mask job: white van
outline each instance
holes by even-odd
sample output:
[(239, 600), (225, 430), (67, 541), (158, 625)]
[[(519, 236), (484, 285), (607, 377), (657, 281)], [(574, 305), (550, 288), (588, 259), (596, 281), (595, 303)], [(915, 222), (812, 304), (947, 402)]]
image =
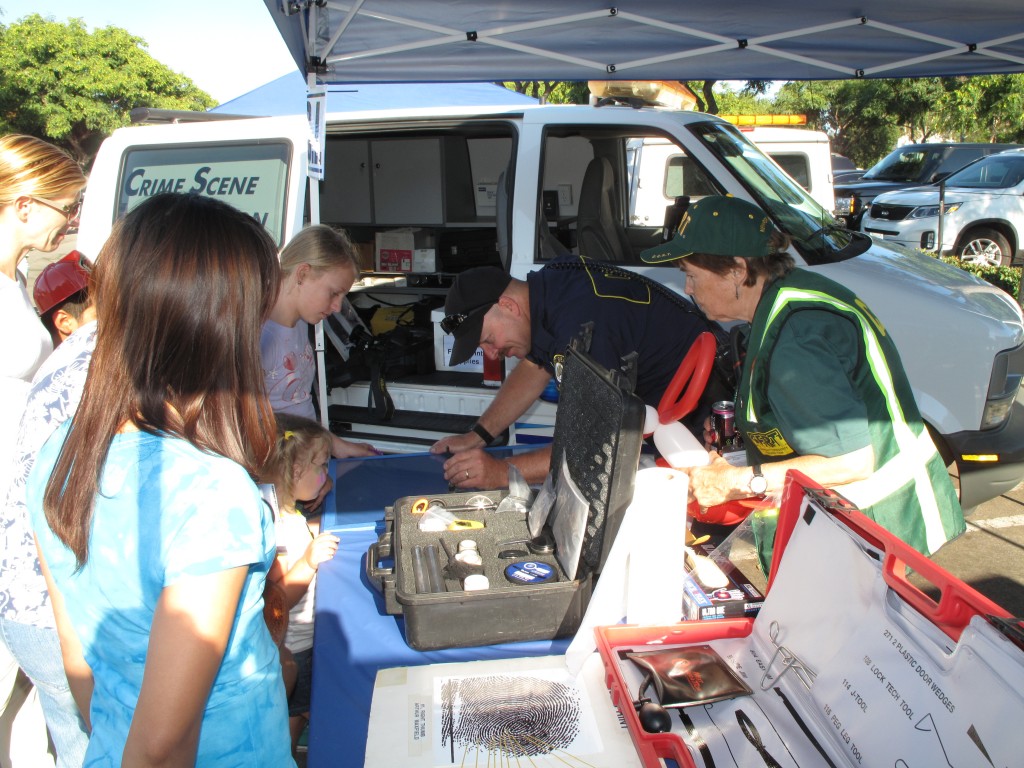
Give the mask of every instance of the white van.
[[(656, 226), (662, 223), (665, 209), (680, 195), (694, 195), (693, 189), (687, 190), (688, 161), (668, 139), (646, 139), (630, 148), (630, 221), (643, 226)], [(831, 211), (834, 207), (830, 143), (829, 137), (823, 132), (803, 128), (772, 126), (740, 126), (739, 130), (773, 160), (826, 210)]]
[[(281, 246), (311, 218), (347, 229), (364, 254), (367, 273), (352, 295), (357, 308), (378, 305), (394, 318), (395, 306), (413, 305), (429, 326), (429, 309), (440, 307), (455, 273), (478, 264), (498, 264), (520, 278), (543, 265), (557, 249), (567, 249), (644, 273), (682, 294), (683, 276), (677, 268), (641, 265), (638, 252), (661, 241), (663, 220), (630, 216), (630, 148), (659, 143), (681, 160), (682, 195), (731, 194), (759, 204), (792, 239), (795, 260), (844, 284), (864, 298), (890, 330), (900, 350), (922, 412), (948, 462), (957, 466), (964, 506), (972, 506), (1012, 488), (1024, 475), (1024, 407), (1015, 400), (1024, 370), (1024, 321), (1014, 299), (977, 279), (922, 254), (892, 248), (835, 227), (829, 212), (733, 126), (709, 114), (614, 106), (509, 106), (330, 114), (324, 144), (326, 179), (307, 188), (307, 123), (302, 117), (205, 121), (123, 128), (104, 141), (91, 175), (78, 242), (81, 251), (95, 256), (116, 218), (146, 196), (166, 189), (218, 196), (259, 218)], [(427, 354), (414, 369), (384, 376), (396, 410), (389, 415), (371, 407), (371, 383), (358, 377), (330, 376), (327, 402), (330, 425), (338, 432), (392, 450), (424, 450), (441, 435), (466, 431), (494, 397), (477, 370), (445, 370), (444, 357)], [(528, 442), (551, 432), (555, 405), (542, 400), (508, 431), (510, 443)]]

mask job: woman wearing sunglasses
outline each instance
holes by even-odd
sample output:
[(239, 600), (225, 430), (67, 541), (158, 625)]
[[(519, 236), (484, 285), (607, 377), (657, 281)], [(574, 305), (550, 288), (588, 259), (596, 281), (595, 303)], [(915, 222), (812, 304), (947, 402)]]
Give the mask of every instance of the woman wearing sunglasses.
[[(27, 292), (26, 279), (17, 267), (30, 251), (52, 252), (57, 249), (70, 227), (77, 222), (82, 191), (87, 181), (77, 163), (63, 151), (37, 138), (21, 135), (0, 136), (0, 331), (3, 339), (0, 343), (0, 506), (6, 499), (12, 478), (14, 447), (32, 376), (52, 350), (51, 336), (39, 319)], [(6, 707), (20, 665), (32, 680), (38, 678), (48, 659), (61, 678), (59, 647), (48, 601), (28, 601), (6, 589), (0, 588), (0, 703)], [(13, 733), (22, 746), (12, 745), (12, 765), (47, 765), (47, 741), (34, 690), (19, 714)], [(39, 688), (59, 757), (58, 766), (84, 752), (84, 736), (75, 717), (62, 726), (51, 717), (62, 691), (45, 684)], [(26, 539), (23, 526), (16, 526), (5, 516), (0, 518), (0, 575), (16, 570), (18, 558), (36, 559), (31, 538)], [(52, 641), (52, 647), (44, 648), (32, 636), (12, 631), (8, 621), (34, 628), (39, 625)], [(71, 700), (64, 681), (64, 700)], [(5, 722), (14, 712), (4, 712)]]

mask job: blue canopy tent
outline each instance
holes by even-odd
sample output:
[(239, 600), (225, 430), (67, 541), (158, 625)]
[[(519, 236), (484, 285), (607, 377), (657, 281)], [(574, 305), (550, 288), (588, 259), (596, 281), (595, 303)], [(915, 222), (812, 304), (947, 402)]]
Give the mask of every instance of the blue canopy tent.
[[(422, 108), (452, 106), (520, 105), (537, 102), (533, 98), (490, 83), (468, 82), (464, 83), (419, 83), (415, 85), (392, 83), (352, 84), (328, 87), (327, 93), (327, 112), (371, 110), (399, 108)], [(214, 113), (255, 116), (281, 116), (305, 113), (306, 108), (307, 82), (300, 72), (294, 71), (210, 110)]]
[(264, 0), (301, 72), (316, 74), (321, 82), (366, 82), (639, 79), (794, 80), (991, 74), (1024, 71), (1024, 17), (1020, 0), (826, 0), (731, 0), (727, 3), (687, 2), (680, 0), (620, 0), (616, 3), (577, 0)]

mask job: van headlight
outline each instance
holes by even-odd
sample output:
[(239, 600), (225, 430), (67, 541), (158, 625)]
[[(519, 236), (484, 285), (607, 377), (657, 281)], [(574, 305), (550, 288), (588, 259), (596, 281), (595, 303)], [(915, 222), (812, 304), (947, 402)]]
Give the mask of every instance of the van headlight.
[(994, 360), (985, 406), (982, 417), (981, 429), (992, 429), (1000, 426), (1007, 420), (1024, 376), (1024, 345), (1011, 350), (1005, 350), (997, 354)]
[[(935, 217), (939, 216), (939, 205), (931, 205), (929, 206), (921, 206), (914, 209), (907, 218), (915, 219)], [(951, 203), (945, 203), (944, 208), (945, 216), (959, 209), (964, 204), (961, 202), (955, 202)]]

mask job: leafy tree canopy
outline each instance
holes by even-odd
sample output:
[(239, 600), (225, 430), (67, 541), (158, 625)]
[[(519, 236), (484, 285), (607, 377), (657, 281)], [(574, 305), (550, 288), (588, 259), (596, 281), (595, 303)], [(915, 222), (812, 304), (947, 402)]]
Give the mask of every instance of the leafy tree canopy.
[(938, 140), (1018, 143), (1024, 141), (1024, 74), (967, 77), (851, 80), (790, 82), (781, 87), (774, 104), (785, 112), (808, 114), (808, 124), (829, 133), (834, 151), (848, 156), (862, 167), (869, 167), (892, 149), (901, 135), (914, 142)]
[(58, 23), (34, 13), (9, 26), (0, 25), (0, 132), (19, 132), (43, 138), (67, 149), (82, 165), (89, 166), (102, 139), (116, 128), (130, 124), (130, 110), (143, 107), (205, 111), (218, 103), (186, 77), (174, 72), (148, 54), (144, 40), (114, 26), (88, 31), (81, 18)]

